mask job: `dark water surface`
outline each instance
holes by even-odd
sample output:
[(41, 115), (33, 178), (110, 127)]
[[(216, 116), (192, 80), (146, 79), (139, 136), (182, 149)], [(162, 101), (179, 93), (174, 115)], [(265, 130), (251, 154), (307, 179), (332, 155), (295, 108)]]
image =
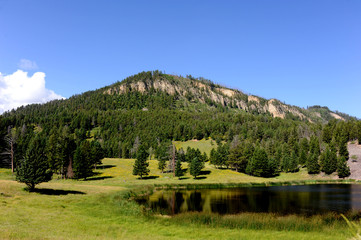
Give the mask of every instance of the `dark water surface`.
[(305, 214), (309, 215), (326, 213), (330, 212), (345, 213), (352, 211), (356, 212), (361, 211), (361, 185), (355, 184), (319, 184), (315, 185), (285, 186), (257, 187), (249, 187), (222, 189), (179, 190), (161, 190), (137, 200), (139, 203), (151, 208), (156, 211), (166, 214), (174, 214), (188, 212), (202, 212), (224, 214), (235, 214), (243, 212), (260, 212), (286, 214)]

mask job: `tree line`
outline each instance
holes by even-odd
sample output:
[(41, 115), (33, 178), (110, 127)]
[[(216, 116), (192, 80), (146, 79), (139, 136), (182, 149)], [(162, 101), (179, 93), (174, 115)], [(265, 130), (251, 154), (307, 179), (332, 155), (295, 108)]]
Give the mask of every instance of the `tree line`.
[[(337, 155), (337, 159), (343, 157), (347, 161), (347, 142), (361, 139), (361, 122), (355, 119), (344, 121), (332, 119), (326, 124), (310, 122), (296, 118), (273, 118), (270, 114), (237, 110), (218, 104), (210, 105), (194, 102), (183, 102), (176, 96), (152, 89), (148, 92), (142, 93), (129, 91), (123, 94), (103, 94), (109, 88), (104, 88), (71, 97), (65, 100), (57, 100), (44, 104), (34, 104), (4, 113), (0, 118), (0, 166), (17, 168), (24, 158), (33, 138), (38, 135), (43, 137), (50, 169), (64, 178), (72, 171), (75, 177), (82, 176), (77, 173), (79, 166), (76, 159), (86, 159), (81, 155), (90, 151), (83, 151), (79, 149), (101, 148), (103, 157), (136, 158), (140, 146), (144, 147), (149, 154), (159, 154), (174, 140), (181, 141), (208, 138), (215, 139), (219, 147), (208, 158), (216, 167), (228, 167), (238, 171), (256, 175), (273, 175), (279, 172), (295, 172), (300, 167), (309, 165), (311, 172), (323, 171), (329, 172), (335, 167), (327, 168), (329, 156)], [(128, 78), (126, 82), (131, 83), (146, 78), (155, 79), (160, 75), (167, 78), (172, 82), (172, 77), (158, 72), (146, 72)], [(258, 173), (259, 162), (268, 168)], [(96, 166), (94, 161), (85, 166)], [(193, 157), (186, 160), (191, 163)], [(327, 157), (322, 155), (328, 153)]]

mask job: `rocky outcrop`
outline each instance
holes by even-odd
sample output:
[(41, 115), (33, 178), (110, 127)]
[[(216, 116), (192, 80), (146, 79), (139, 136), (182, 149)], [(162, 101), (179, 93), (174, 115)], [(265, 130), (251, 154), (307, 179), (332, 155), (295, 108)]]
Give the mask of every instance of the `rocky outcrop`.
[[(289, 114), (297, 117), (302, 120), (307, 120), (311, 122), (315, 119), (319, 119), (323, 120), (321, 114), (318, 112), (307, 112), (308, 110), (292, 106), (282, 103), (278, 100), (274, 99), (268, 100), (252, 95), (247, 95), (240, 91), (231, 89), (214, 84), (210, 84), (200, 81), (192, 79), (168, 75), (174, 80), (170, 82), (169, 78), (161, 77), (154, 80), (145, 79), (135, 82), (122, 82), (116, 85), (110, 87), (104, 90), (104, 94), (123, 94), (130, 91), (136, 91), (145, 94), (151, 90), (151, 89), (164, 92), (170, 95), (176, 95), (179, 100), (198, 102), (205, 104), (210, 102), (224, 106), (228, 106), (246, 111), (256, 111), (260, 113), (268, 113), (275, 117), (284, 118)], [(330, 116), (336, 119), (345, 120), (344, 118), (335, 113), (330, 112)]]

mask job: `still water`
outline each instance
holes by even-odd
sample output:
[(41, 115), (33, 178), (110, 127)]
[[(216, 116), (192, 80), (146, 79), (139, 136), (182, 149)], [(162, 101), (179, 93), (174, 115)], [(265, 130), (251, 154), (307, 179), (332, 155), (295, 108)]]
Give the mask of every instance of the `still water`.
[(352, 211), (356, 212), (361, 211), (361, 185), (355, 184), (318, 184), (316, 185), (284, 186), (258, 187), (249, 187), (222, 189), (179, 190), (165, 190), (155, 191), (152, 195), (137, 199), (138, 203), (142, 204), (158, 212), (165, 214), (175, 214), (187, 212), (202, 212), (224, 214), (235, 214), (243, 212), (260, 212), (286, 214), (305, 214), (310, 215), (331, 212), (344, 213)]

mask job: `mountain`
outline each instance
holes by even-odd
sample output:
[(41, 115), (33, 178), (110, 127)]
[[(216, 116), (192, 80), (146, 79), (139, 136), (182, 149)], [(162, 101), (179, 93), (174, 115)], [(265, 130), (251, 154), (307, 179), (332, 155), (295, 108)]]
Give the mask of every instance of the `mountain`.
[(115, 95), (120, 95), (134, 92), (138, 92), (142, 94), (151, 94), (158, 91), (162, 92), (174, 97), (180, 104), (177, 106), (183, 108), (198, 105), (198, 109), (203, 109), (206, 105), (208, 108), (215, 107), (220, 107), (248, 112), (255, 114), (269, 114), (274, 117), (287, 118), (305, 120), (312, 122), (320, 122), (324, 123), (333, 119), (348, 120), (352, 118), (349, 115), (331, 111), (327, 107), (313, 106), (306, 109), (285, 104), (276, 99), (272, 99), (268, 100), (254, 95), (248, 95), (239, 90), (231, 89), (214, 83), (203, 78), (195, 78), (191, 76), (184, 77), (180, 76), (165, 74), (156, 71), (154, 72), (143, 72), (128, 78), (122, 81), (102, 89), (104, 94)]
[(327, 107), (315, 106), (306, 109), (285, 104), (275, 99), (265, 99), (261, 97), (246, 94), (239, 90), (231, 89), (202, 78), (186, 77), (165, 74), (158, 71), (140, 73), (108, 86), (95, 90), (72, 96), (68, 99), (51, 101), (45, 104), (34, 104), (3, 113), (0, 117), (0, 152), (6, 152), (9, 147), (3, 140), (5, 136), (13, 138), (16, 143), (16, 158), (21, 160), (24, 155), (30, 140), (36, 135), (41, 134), (47, 142), (51, 139), (72, 139), (74, 147), (79, 146), (83, 140), (100, 142), (106, 157), (134, 157), (139, 145), (144, 145), (148, 149), (156, 150), (163, 144), (169, 144), (172, 140), (183, 141), (195, 139), (210, 138), (214, 139), (219, 143), (224, 142), (230, 146), (233, 141), (245, 141), (249, 145), (266, 149), (270, 157), (276, 158), (276, 151), (290, 153), (294, 150), (298, 155), (301, 142), (305, 138), (304, 149), (308, 146), (307, 141), (317, 138), (322, 148), (334, 141), (356, 140), (361, 132), (361, 125), (356, 119), (344, 114), (330, 111)]

